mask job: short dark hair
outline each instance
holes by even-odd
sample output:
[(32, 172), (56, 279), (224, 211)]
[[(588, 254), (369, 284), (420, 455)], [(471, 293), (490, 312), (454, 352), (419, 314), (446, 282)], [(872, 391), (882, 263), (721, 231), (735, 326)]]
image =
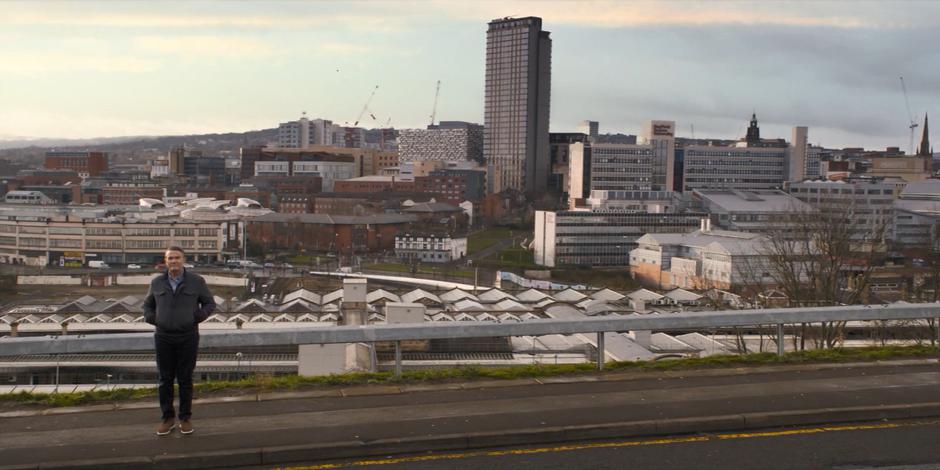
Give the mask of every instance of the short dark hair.
[(170, 245), (172, 246), (167, 247), (165, 251), (165, 252), (174, 251), (180, 252), (181, 254), (185, 256), (186, 254), (184, 250), (184, 249), (179, 246), (175, 245)]

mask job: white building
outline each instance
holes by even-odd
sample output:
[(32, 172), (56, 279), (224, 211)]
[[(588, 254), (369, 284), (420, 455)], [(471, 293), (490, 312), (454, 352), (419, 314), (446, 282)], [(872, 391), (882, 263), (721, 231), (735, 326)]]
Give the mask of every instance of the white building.
[(14, 190), (7, 192), (4, 199), (7, 204), (25, 204), (40, 205), (53, 204), (55, 201), (39, 191)]
[(320, 119), (310, 120), (304, 116), (300, 119), (296, 121), (291, 121), (280, 124), (278, 130), (278, 147), (283, 148), (306, 148), (312, 145), (333, 145), (332, 121)]
[(743, 283), (766, 284), (773, 282), (767, 261), (767, 237), (758, 234), (712, 230), (705, 220), (701, 229), (690, 233), (669, 233), (647, 234), (637, 240), (637, 248), (630, 251), (630, 268), (632, 276), (645, 285), (660, 288), (707, 289), (711, 288), (728, 289)]
[(160, 178), (166, 178), (170, 176), (170, 164), (169, 160), (163, 159), (160, 159), (152, 161), (150, 175), (151, 179)]
[(333, 191), (334, 181), (353, 178), (357, 176), (356, 166), (354, 162), (311, 161), (297, 161), (293, 163), (292, 175), (313, 175), (322, 177), (322, 192), (329, 192)]
[(466, 237), (453, 238), (448, 235), (423, 235), (404, 234), (395, 236), (395, 249), (396, 255), (399, 259), (408, 260), (417, 259), (422, 262), (443, 263), (461, 259), (466, 256), (468, 241)]
[(259, 177), (281, 177), (307, 175), (320, 176), (322, 180), (322, 192), (332, 192), (335, 181), (353, 178), (357, 176), (357, 164), (353, 161), (256, 161), (254, 176)]

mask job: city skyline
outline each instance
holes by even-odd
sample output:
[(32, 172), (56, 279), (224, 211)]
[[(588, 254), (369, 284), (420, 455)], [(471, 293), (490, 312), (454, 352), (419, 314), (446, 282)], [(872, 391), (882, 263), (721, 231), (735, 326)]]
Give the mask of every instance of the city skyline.
[(908, 147), (908, 117), (898, 77), (905, 75), (914, 119), (922, 125), (924, 112), (934, 111), (940, 91), (937, 51), (929, 49), (940, 37), (930, 23), (940, 8), (928, 2), (883, 3), (622, 3), (600, 2), (481, 2), (471, 7), (452, 2), (312, 3), (301, 2), (255, 3), (0, 3), (0, 66), (5, 76), (0, 88), (0, 138), (26, 137), (65, 138), (234, 132), (273, 127), (306, 114), (352, 124), (375, 84), (380, 87), (362, 124), (380, 128), (389, 119), (395, 128), (423, 128), (429, 121), (437, 79), (442, 81), (437, 119), (483, 122), (483, 88), (487, 22), (505, 16), (538, 16), (553, 36), (551, 132), (574, 131), (581, 119), (599, 120), (602, 132), (640, 133), (644, 122), (653, 119), (676, 120), (676, 135), (719, 138), (743, 138), (749, 115), (755, 110), (765, 136), (789, 138), (792, 126), (809, 126), (809, 142), (827, 146)]

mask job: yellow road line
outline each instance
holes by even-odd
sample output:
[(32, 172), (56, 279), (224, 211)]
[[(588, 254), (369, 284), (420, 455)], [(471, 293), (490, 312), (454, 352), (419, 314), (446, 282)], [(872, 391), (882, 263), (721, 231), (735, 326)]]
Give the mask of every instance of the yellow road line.
[(835, 432), (858, 431), (936, 425), (940, 424), (940, 420), (899, 423), (888, 422), (875, 424), (831, 426), (748, 433), (728, 433), (724, 434), (612, 442), (589, 443), (532, 448), (486, 451), (480, 451), (425, 455), (383, 459), (363, 460), (349, 462), (308, 466), (286, 467), (280, 470), (325, 470), (431, 461), (463, 459), (475, 457), (491, 457), (511, 455), (523, 455), (543, 453), (566, 452), (578, 450), (676, 444), (717, 440), (725, 440), (788, 436)]

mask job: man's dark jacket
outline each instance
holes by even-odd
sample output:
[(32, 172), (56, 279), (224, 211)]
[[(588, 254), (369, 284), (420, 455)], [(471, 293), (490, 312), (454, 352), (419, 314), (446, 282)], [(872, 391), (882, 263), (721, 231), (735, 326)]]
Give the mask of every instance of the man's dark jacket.
[(215, 309), (216, 305), (203, 277), (184, 269), (182, 281), (174, 292), (169, 282), (168, 273), (165, 272), (151, 281), (149, 292), (143, 304), (145, 322), (156, 326), (158, 332), (169, 333), (183, 333), (195, 331), (199, 323), (207, 319)]

